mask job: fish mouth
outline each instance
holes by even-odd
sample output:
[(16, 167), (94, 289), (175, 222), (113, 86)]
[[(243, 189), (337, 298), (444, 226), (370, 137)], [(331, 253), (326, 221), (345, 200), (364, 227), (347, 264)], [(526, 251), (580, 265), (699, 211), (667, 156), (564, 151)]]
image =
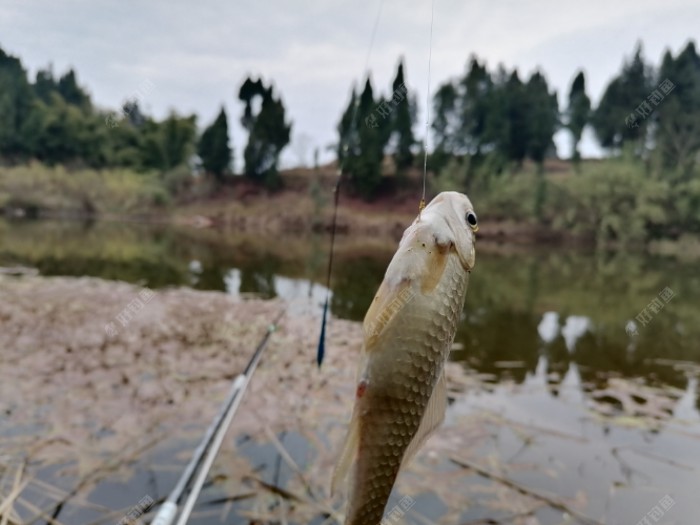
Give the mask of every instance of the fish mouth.
[(460, 259), (460, 262), (465, 271), (470, 272), (473, 268), (475, 264), (475, 248), (473, 243), (471, 243), (470, 248), (471, 248), (470, 253), (468, 260), (463, 259), (458, 252), (458, 255)]
[(449, 221), (446, 221), (448, 227), (452, 233), (453, 239), (452, 248), (456, 253), (461, 265), (465, 271), (470, 272), (473, 268), (475, 264), (475, 243), (476, 239), (475, 234), (476, 230), (460, 228), (458, 232), (453, 228)]

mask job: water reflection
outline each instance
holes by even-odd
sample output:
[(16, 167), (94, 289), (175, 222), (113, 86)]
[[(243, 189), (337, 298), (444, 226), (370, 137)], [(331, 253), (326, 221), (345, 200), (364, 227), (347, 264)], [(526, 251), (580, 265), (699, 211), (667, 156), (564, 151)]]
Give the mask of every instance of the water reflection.
[[(504, 458), (516, 458), (520, 465), (549, 465), (556, 473), (550, 479), (513, 468), (514, 479), (571, 495), (581, 490), (590, 495), (591, 514), (619, 516), (632, 524), (654, 498), (649, 492), (673, 487), (680, 506), (692, 507), (697, 478), (697, 428), (700, 421), (698, 386), (700, 356), (697, 299), (700, 295), (700, 280), (695, 265), (652, 257), (531, 250), (524, 253), (503, 255), (480, 250), (452, 356), (487, 381), (486, 390), (459, 396), (451, 405), (447, 424), (459, 425), (458, 415), (480, 411), (497, 411), (498, 418), (554, 430), (567, 436), (538, 436), (525, 446), (507, 424), (488, 443)], [(43, 275), (89, 275), (138, 283), (151, 287), (184, 286), (233, 294), (284, 298), (293, 308), (317, 314), (328, 291), (324, 286), (327, 239), (315, 236), (275, 239), (205, 231), (104, 223), (0, 223), (0, 266), (21, 264), (38, 268)], [(361, 321), (383, 276), (396, 243), (387, 241), (384, 249), (361, 249), (358, 238), (344, 247), (341, 240), (333, 275), (332, 312), (337, 316)], [(643, 490), (620, 497), (623, 487), (637, 487), (619, 454), (630, 453), (632, 446), (669, 455), (674, 462), (691, 464), (694, 471), (642, 466), (647, 472)], [(239, 452), (250, 459), (270, 483), (283, 484), (289, 477), (270, 444), (240, 443)], [(663, 417), (648, 417), (654, 426), (628, 429), (595, 416), (627, 414), (624, 402), (612, 386), (621, 387), (641, 413), (657, 408), (655, 395), (664, 396)], [(625, 326), (667, 285), (678, 295), (635, 336)], [(303, 467), (309, 444), (292, 432), (278, 436)], [(461, 518), (470, 521), (488, 516), (492, 509), (472, 506)], [(160, 493), (143, 482), (125, 501), (136, 501), (145, 492)], [(173, 473), (164, 471), (158, 487), (172, 487)], [(426, 513), (431, 509), (425, 493), (419, 503)], [(643, 389), (650, 385), (669, 387), (655, 393)], [(173, 465), (172, 455), (164, 453), (162, 463)], [(433, 502), (437, 521), (442, 507)], [(219, 522), (204, 516), (197, 523)], [(485, 449), (482, 458), (494, 451)]]
[[(659, 363), (659, 359), (700, 363), (698, 312), (694, 298), (700, 297), (700, 279), (693, 264), (682, 264), (666, 259), (606, 253), (594, 255), (553, 250), (500, 256), (481, 250), (471, 280), (464, 316), (456, 338), (457, 349), (452, 355), (497, 382), (506, 380), (523, 383), (543, 356), (547, 358), (551, 384), (561, 383), (574, 362), (586, 389), (602, 388), (610, 376), (639, 377), (650, 383), (686, 389), (688, 372), (682, 367)], [(189, 286), (203, 290), (219, 290), (238, 295), (253, 294), (267, 298), (280, 296), (311, 311), (325, 299), (326, 237), (311, 236), (268, 238), (203, 230), (186, 230), (130, 224), (109, 223), (33, 222), (0, 222), (0, 265), (22, 264), (35, 267), (44, 275), (87, 275), (128, 281), (152, 287)], [(361, 321), (376, 291), (395, 246), (393, 240), (382, 243), (383, 249), (362, 249), (360, 243), (343, 247), (342, 238), (333, 273), (332, 313), (337, 316)], [(677, 293), (667, 306), (634, 336), (626, 331), (627, 323), (667, 285)]]
[(308, 280), (289, 278), (273, 274), (264, 276), (264, 287), (256, 288), (251, 291), (243, 280), (247, 273), (235, 268), (230, 270), (224, 278), (226, 293), (237, 296), (249, 293), (267, 298), (279, 297), (285, 300), (289, 307), (293, 309), (295, 313), (306, 313), (313, 314), (317, 312), (319, 306), (324, 302), (328, 292), (328, 288), (312, 281)]
[[(540, 355), (532, 370), (528, 371), (520, 384), (506, 382), (496, 385), (488, 395), (475, 394), (458, 398), (449, 408), (447, 425), (459, 429), (462, 420), (477, 412), (489, 416), (500, 423), (493, 430), (493, 439), (475, 454), (481, 457), (506, 458), (512, 478), (525, 485), (560, 494), (585, 494), (586, 515), (598, 518), (601, 523), (636, 523), (648, 507), (669, 493), (679, 503), (672, 516), (680, 523), (693, 523), (698, 507), (696, 502), (698, 457), (696, 439), (683, 439), (697, 431), (700, 414), (695, 402), (698, 384), (697, 377), (686, 378), (685, 394), (674, 403), (673, 414), (679, 416), (678, 420), (667, 419), (665, 423), (647, 426), (631, 420), (618, 425), (601, 422), (591, 408), (588, 387), (582, 373), (582, 367), (572, 360), (561, 374), (559, 368), (553, 369), (549, 355)], [(561, 517), (550, 516), (539, 523), (562, 523)], [(548, 475), (544, 475), (532, 466), (547, 464)], [(551, 377), (560, 375), (559, 379), (555, 388)]]
[(334, 295), (331, 305), (333, 313), (339, 317), (357, 320), (362, 320), (383, 278), (388, 262), (386, 258), (369, 257), (349, 258), (338, 262), (334, 269), (333, 282)]

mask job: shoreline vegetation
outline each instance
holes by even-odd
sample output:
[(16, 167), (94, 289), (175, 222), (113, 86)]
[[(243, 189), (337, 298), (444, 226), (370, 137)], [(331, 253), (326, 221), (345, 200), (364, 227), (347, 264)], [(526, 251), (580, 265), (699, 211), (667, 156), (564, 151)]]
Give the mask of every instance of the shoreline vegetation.
[[(356, 237), (398, 238), (417, 213), (424, 153), (419, 139), (414, 133), (419, 107), (401, 59), (388, 93), (368, 78), (355, 85), (345, 107), (340, 100), (336, 142), (328, 147), (337, 160), (320, 166), (319, 147), (294, 136), (282, 89), (265, 77), (247, 77), (238, 89), (239, 121), (248, 137), (244, 149), (235, 153), (231, 147), (230, 118), (223, 106), (214, 122), (202, 127), (195, 116), (172, 112), (160, 119), (141, 110), (154, 85), (148, 83), (116, 111), (97, 106), (73, 69), (56, 76), (50, 66), (29, 75), (21, 60), (0, 50), (0, 189), (0, 211), (11, 217), (67, 217), (168, 222), (235, 231), (264, 232), (280, 235), (328, 231), (338, 164), (345, 174), (337, 231)], [(445, 190), (465, 191), (476, 205), (482, 242), (513, 245), (573, 245), (598, 249), (647, 250), (685, 255), (700, 253), (700, 56), (692, 39), (679, 51), (668, 50), (658, 64), (647, 62), (640, 42), (600, 95), (597, 107), (592, 106), (583, 71), (576, 72), (566, 99), (550, 86), (543, 71), (524, 72), (469, 57), (463, 75), (441, 81), (433, 98), (428, 177), (429, 197)], [(578, 145), (585, 130), (592, 131), (604, 159), (582, 159)], [(571, 160), (561, 160), (553, 137), (565, 130), (572, 142)], [(279, 170), (280, 154), (290, 146), (305, 167)], [(313, 148), (313, 169), (306, 159)]]
[[(266, 189), (243, 177), (230, 177), (225, 184), (214, 184), (206, 177), (193, 177), (186, 187), (175, 191), (168, 187), (168, 179), (155, 173), (140, 173), (124, 169), (96, 170), (85, 169), (75, 170), (33, 163), (25, 166), (0, 167), (0, 214), (9, 219), (44, 219), (105, 220), (152, 223), (238, 232), (278, 235), (299, 235), (329, 232), (331, 227), (333, 190), (337, 179), (337, 167), (332, 164), (316, 168), (297, 168), (280, 172), (280, 187), (275, 190)], [(655, 254), (700, 257), (700, 233), (674, 227), (674, 221), (700, 221), (700, 181), (692, 181), (672, 187), (652, 176), (640, 177), (632, 159), (583, 160), (578, 167), (566, 161), (553, 160), (544, 162), (545, 196), (536, 217), (532, 186), (538, 183), (538, 167), (526, 163), (517, 174), (505, 173), (486, 184), (478, 184), (470, 193), (480, 219), (479, 240), (497, 250), (499, 245), (527, 246), (538, 245), (601, 249), (645, 250)], [(345, 183), (341, 188), (337, 233), (342, 236), (371, 237), (396, 241), (416, 215), (421, 176), (417, 169), (399, 177), (387, 169), (379, 196), (370, 201), (357, 197)], [(456, 163), (438, 176), (428, 173), (429, 197), (454, 185), (454, 179), (466, 176), (465, 167)]]

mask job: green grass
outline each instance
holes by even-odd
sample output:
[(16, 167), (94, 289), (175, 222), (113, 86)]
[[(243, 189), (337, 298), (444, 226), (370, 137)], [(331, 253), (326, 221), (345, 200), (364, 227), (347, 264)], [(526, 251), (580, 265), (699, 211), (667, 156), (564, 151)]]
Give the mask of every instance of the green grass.
[[(672, 241), (682, 247), (700, 244), (700, 167), (685, 173), (664, 170), (651, 159), (645, 162), (626, 154), (614, 159), (583, 161), (577, 171), (566, 161), (550, 160), (541, 174), (533, 163), (527, 163), (517, 169), (496, 163), (487, 158), (475, 166), (468, 157), (449, 162), (439, 175), (429, 177), (431, 193), (446, 190), (466, 191), (474, 202), (482, 225), (513, 225), (513, 235), (528, 231), (531, 238), (563, 237), (584, 240), (603, 248), (650, 247), (654, 245), (660, 254), (680, 250), (660, 241)], [(286, 190), (273, 194), (238, 195), (231, 187), (201, 193), (206, 184), (194, 184), (186, 167), (163, 174), (134, 172), (126, 169), (103, 170), (70, 170), (35, 164), (0, 169), (0, 209), (22, 208), (30, 213), (103, 216), (107, 215), (140, 216), (172, 211), (171, 201), (187, 202), (174, 216), (200, 214), (228, 223), (245, 216), (249, 222), (295, 224), (310, 228), (313, 216), (320, 214), (316, 201), (325, 195), (327, 211), (332, 183), (312, 188), (313, 176), (300, 177), (294, 170), (280, 175), (290, 183)], [(339, 217), (354, 226), (360, 218), (367, 223), (402, 224), (412, 216), (397, 200), (400, 190), (373, 203), (354, 203), (349, 209), (345, 198)], [(418, 176), (414, 182), (418, 196), (420, 180)]]
[(476, 203), (480, 218), (484, 223), (508, 221), (529, 225), (548, 231), (588, 239), (600, 247), (644, 246), (658, 239), (700, 238), (700, 170), (683, 174), (670, 172), (635, 159), (623, 157), (582, 163), (580, 171), (574, 171), (572, 166), (557, 162), (557, 169), (547, 169), (540, 175), (532, 164), (517, 170), (506, 170), (497, 174), (489, 169), (488, 163), (468, 171), (468, 161), (448, 165), (438, 177), (440, 188), (466, 189)]
[(124, 169), (116, 169), (99, 171), (87, 169), (70, 171), (63, 167), (49, 167), (36, 163), (27, 166), (5, 167), (0, 168), (0, 208), (21, 208), (25, 210), (52, 213), (96, 215), (153, 212), (155, 207), (164, 206), (170, 201), (168, 193), (158, 176), (152, 173), (139, 173)]

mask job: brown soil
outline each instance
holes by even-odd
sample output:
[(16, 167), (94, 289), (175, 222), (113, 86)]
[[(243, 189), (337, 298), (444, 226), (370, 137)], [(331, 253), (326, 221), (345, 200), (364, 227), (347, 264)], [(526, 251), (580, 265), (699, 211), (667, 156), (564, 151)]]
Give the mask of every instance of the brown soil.
[[(330, 164), (317, 170), (301, 168), (281, 172), (282, 189), (271, 192), (242, 177), (235, 178), (225, 186), (214, 191), (204, 188), (193, 191), (201, 197), (182, 203), (176, 208), (174, 222), (205, 228), (214, 228), (234, 231), (282, 235), (286, 233), (328, 232), (332, 229), (334, 189), (338, 179), (335, 164)], [(367, 201), (352, 194), (346, 182), (341, 187), (336, 231), (340, 235), (389, 238), (397, 241), (417, 215), (421, 189), (421, 170), (412, 169), (399, 180), (388, 169), (375, 200)], [(477, 238), (484, 244), (498, 245), (506, 242), (510, 245), (556, 244), (570, 244), (591, 246), (592, 240), (564, 232), (556, 232), (545, 225), (501, 220), (495, 221), (483, 221)], [(569, 176), (572, 167), (566, 161), (547, 161), (546, 170), (552, 177)], [(315, 202), (310, 189), (313, 183), (318, 185), (323, 202)], [(206, 186), (208, 182), (202, 181), (200, 186)]]

